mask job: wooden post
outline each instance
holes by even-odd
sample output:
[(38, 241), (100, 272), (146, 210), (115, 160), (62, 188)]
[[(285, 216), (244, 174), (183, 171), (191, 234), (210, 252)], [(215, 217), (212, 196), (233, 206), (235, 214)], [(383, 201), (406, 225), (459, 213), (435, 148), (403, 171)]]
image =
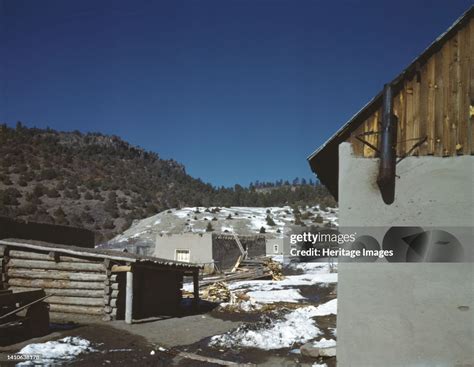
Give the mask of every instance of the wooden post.
[(199, 270), (194, 270), (193, 273), (193, 293), (194, 295), (193, 306), (197, 308), (199, 304)]
[(126, 274), (126, 294), (125, 315), (125, 321), (128, 325), (132, 323), (133, 309), (133, 272), (129, 270)]

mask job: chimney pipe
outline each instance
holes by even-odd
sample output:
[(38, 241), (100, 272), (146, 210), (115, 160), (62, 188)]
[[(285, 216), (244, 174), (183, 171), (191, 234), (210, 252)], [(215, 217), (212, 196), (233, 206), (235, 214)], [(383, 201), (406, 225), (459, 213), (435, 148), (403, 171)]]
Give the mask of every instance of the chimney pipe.
[(396, 162), (397, 127), (397, 118), (393, 113), (393, 86), (390, 84), (385, 84), (383, 94), (382, 128), (380, 150), (380, 160), (379, 173), (377, 179), (377, 184), (380, 190), (384, 202), (389, 205), (394, 202), (395, 192)]

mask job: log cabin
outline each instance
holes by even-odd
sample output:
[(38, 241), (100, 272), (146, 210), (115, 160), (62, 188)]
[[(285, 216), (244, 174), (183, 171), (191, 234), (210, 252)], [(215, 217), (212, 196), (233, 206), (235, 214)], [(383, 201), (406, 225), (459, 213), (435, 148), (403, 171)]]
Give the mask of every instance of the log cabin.
[(51, 315), (64, 318), (75, 314), (87, 315), (105, 320), (124, 319), (129, 324), (133, 320), (165, 315), (167, 316), (179, 314), (182, 292), (183, 276), (188, 275), (193, 277), (194, 285), (194, 303), (199, 301), (198, 277), (201, 266), (193, 264), (110, 250), (87, 248), (20, 239), (1, 239), (0, 244), (0, 257), (2, 261), (2, 281), (4, 289), (21, 290), (44, 289), (47, 295), (53, 295), (45, 300), (49, 305)]

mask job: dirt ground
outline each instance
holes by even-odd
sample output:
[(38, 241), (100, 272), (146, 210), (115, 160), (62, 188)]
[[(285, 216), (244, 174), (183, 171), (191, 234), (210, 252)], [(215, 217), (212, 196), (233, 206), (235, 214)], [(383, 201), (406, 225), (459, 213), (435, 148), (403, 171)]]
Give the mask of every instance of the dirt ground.
[[(336, 357), (317, 361), (313, 358), (305, 357), (298, 353), (299, 345), (289, 348), (267, 351), (255, 348), (240, 348), (221, 349), (209, 346), (209, 341), (212, 336), (233, 330), (243, 323), (253, 324), (259, 321), (263, 315), (272, 312), (277, 318), (298, 305), (292, 304), (273, 305), (263, 310), (248, 312), (232, 312), (204, 302), (198, 314), (186, 313), (179, 317), (143, 320), (130, 325), (126, 324), (122, 321), (105, 322), (99, 321), (91, 323), (90, 319), (83, 317), (75, 317), (73, 323), (66, 320), (54, 320), (50, 334), (44, 337), (0, 348), (0, 366), (14, 366), (13, 362), (6, 362), (6, 354), (15, 353), (28, 344), (60, 339), (69, 336), (78, 336), (90, 341), (95, 351), (81, 354), (66, 365), (79, 366), (168, 366), (195, 367), (216, 366), (216, 364), (184, 358), (178, 355), (179, 352), (187, 352), (206, 357), (215, 358), (245, 364), (249, 363), (264, 367), (290, 366), (309, 367), (315, 362), (325, 363), (330, 367), (336, 366)], [(308, 304), (316, 305), (324, 303), (336, 297), (335, 284), (328, 286), (300, 286), (300, 291)], [(316, 340), (333, 338), (332, 329), (336, 327), (336, 315), (315, 317), (316, 324), (322, 333)]]

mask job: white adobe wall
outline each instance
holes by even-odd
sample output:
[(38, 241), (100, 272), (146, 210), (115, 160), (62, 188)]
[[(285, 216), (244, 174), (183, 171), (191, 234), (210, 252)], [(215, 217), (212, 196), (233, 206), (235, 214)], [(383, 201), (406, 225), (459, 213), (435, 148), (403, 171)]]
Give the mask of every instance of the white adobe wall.
[[(434, 367), (439, 366), (466, 366), (474, 364), (473, 342), (474, 316), (474, 263), (391, 263), (340, 263), (339, 268), (337, 335), (338, 341), (337, 356), (338, 366), (392, 366)], [(471, 227), (470, 234), (471, 240), (474, 212), (473, 193), (474, 156), (463, 156), (447, 158), (431, 157), (408, 157), (397, 166), (396, 201), (390, 206), (384, 204), (375, 181), (378, 169), (378, 159), (354, 158), (349, 143), (342, 143), (339, 150), (339, 189), (340, 227), (375, 226), (400, 226)]]
[(206, 233), (199, 234), (195, 233), (184, 233), (182, 234), (170, 234), (157, 235), (155, 247), (154, 256), (162, 258), (175, 260), (175, 250), (177, 249), (190, 250), (190, 262), (201, 264), (213, 264), (212, 251), (212, 233)]
[[(266, 255), (270, 256), (275, 255), (283, 255), (284, 253), (284, 242), (283, 238), (268, 238), (267, 236), (266, 241)], [(278, 246), (278, 250), (276, 253), (275, 250), (275, 246)]]

